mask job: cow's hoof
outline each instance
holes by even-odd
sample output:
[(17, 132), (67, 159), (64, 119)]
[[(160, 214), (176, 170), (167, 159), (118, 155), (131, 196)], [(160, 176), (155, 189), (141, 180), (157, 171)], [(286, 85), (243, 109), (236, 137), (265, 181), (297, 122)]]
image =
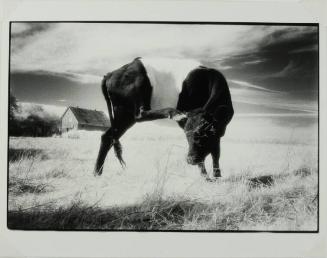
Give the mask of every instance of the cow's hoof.
[(207, 177), (205, 178), (206, 182), (215, 182), (215, 180), (209, 177)]
[(102, 174), (102, 170), (94, 170), (93, 174), (95, 177), (103, 175)]
[(215, 183), (220, 182), (220, 177), (215, 177), (217, 178), (213, 177), (215, 178), (208, 178), (210, 177), (206, 178), (206, 181), (211, 183)]
[(220, 169), (215, 169), (213, 172), (213, 176), (214, 178), (218, 178), (221, 177), (221, 173)]
[(202, 173), (201, 171), (201, 174), (200, 174), (202, 178), (203, 178), (207, 181), (209, 182), (211, 180), (208, 174), (206, 173)]

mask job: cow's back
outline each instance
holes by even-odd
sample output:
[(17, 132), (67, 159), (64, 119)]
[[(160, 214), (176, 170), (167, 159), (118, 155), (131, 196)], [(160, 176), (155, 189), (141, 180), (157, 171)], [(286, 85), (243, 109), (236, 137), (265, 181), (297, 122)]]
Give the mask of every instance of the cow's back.
[(200, 63), (194, 60), (188, 59), (159, 58), (158, 58), (140, 58), (141, 61), (144, 66), (152, 87), (151, 104), (151, 109), (158, 109), (170, 107), (176, 108), (178, 103), (179, 95), (182, 90), (182, 86), (183, 82), (187, 76), (190, 71), (200, 66)]
[[(103, 91), (104, 95), (109, 94), (114, 106), (124, 106), (136, 113), (141, 106), (147, 110), (150, 109), (150, 101), (152, 88), (149, 81), (146, 71), (143, 65), (137, 57), (132, 62), (125, 65), (107, 74), (104, 78), (105, 82)], [(137, 110), (133, 110), (136, 108)]]

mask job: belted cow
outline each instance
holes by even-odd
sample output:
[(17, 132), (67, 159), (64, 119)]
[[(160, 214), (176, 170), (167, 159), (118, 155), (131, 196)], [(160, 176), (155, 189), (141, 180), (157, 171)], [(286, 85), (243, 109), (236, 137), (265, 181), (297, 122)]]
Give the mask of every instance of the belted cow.
[(105, 158), (109, 150), (113, 145), (115, 153), (121, 164), (125, 165), (122, 155), (122, 149), (119, 139), (126, 131), (137, 122), (148, 121), (167, 118), (174, 119), (185, 132), (189, 147), (187, 162), (193, 165), (198, 165), (202, 175), (209, 179), (204, 163), (206, 157), (211, 154), (213, 161), (213, 177), (221, 177), (219, 165), (220, 149), (220, 138), (224, 135), (226, 127), (232, 118), (234, 113), (229, 89), (225, 78), (220, 72), (214, 69), (205, 67), (193, 60), (177, 59), (163, 59), (137, 58), (131, 62), (105, 75), (102, 81), (102, 89), (108, 108), (111, 127), (102, 135), (100, 148), (95, 166), (94, 175), (101, 175)]

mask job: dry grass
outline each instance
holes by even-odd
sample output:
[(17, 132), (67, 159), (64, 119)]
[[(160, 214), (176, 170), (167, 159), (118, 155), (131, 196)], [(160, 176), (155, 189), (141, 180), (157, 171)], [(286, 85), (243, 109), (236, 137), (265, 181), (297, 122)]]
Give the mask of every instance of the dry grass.
[[(159, 131), (156, 125), (144, 124), (136, 127), (123, 138), (124, 156), (128, 166), (124, 171), (111, 152), (108, 156), (103, 175), (97, 178), (93, 177), (92, 172), (99, 144), (99, 134), (85, 132), (73, 138), (10, 138), (9, 194), (8, 227), (12, 229), (54, 229), (131, 230), (197, 230), (232, 231), (237, 230), (299, 231), (304, 230), (315, 231), (317, 227), (317, 149), (314, 141), (294, 143), (296, 136), (291, 139), (279, 135), (276, 141), (255, 140), (247, 141), (227, 135), (223, 142), (222, 162), (223, 178), (211, 183), (203, 180), (198, 170), (185, 162), (186, 144), (182, 131), (176, 128), (169, 128)], [(145, 134), (144, 129), (153, 132)], [(210, 159), (206, 164), (209, 169)]]

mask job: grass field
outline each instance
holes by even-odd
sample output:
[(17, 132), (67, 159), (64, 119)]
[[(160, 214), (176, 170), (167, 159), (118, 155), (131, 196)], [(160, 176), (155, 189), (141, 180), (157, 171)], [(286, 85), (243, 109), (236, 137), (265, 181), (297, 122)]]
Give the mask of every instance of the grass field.
[[(73, 132), (62, 137), (36, 138), (11, 137), (9, 151), (9, 183), (8, 228), (13, 229), (67, 229), (130, 230), (247, 230), (289, 231), (317, 230), (318, 175), (317, 166), (317, 132), (316, 123), (310, 125), (288, 124), (290, 118), (278, 122), (260, 118), (235, 118), (227, 129), (226, 135), (222, 140), (222, 153), (221, 160), (222, 178), (214, 182), (207, 182), (201, 177), (197, 168), (186, 164), (187, 143), (181, 129), (176, 126), (162, 126), (152, 123), (137, 124), (121, 140), (124, 150), (123, 155), (128, 167), (123, 170), (111, 151), (107, 158), (102, 177), (96, 177), (92, 174), (100, 140), (100, 132)], [(210, 158), (205, 163), (210, 173)]]

